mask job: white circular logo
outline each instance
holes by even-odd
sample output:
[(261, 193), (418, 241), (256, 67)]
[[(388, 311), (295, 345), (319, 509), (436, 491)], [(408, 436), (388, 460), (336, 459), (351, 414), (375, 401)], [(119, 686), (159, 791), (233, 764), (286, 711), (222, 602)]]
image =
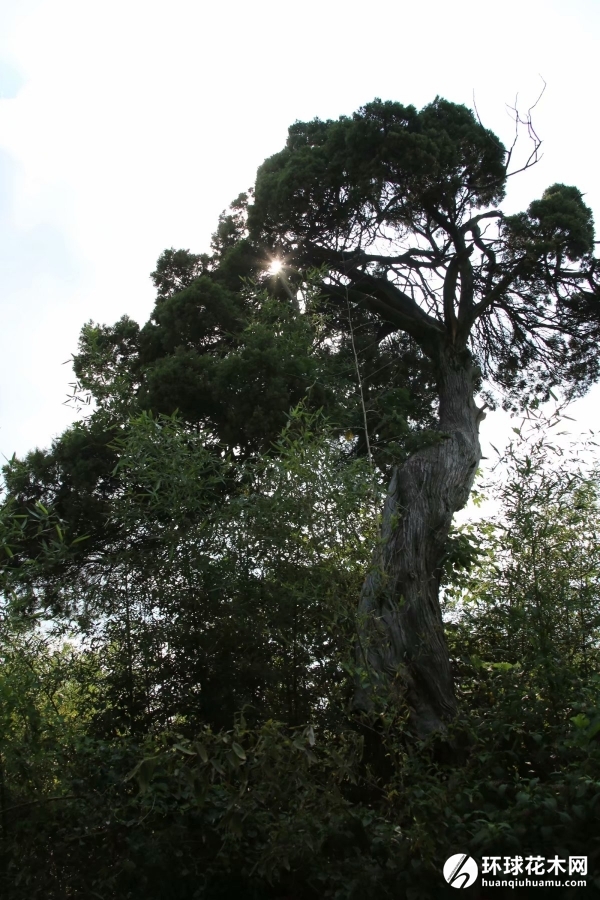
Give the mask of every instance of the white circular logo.
[(446, 882), (454, 888), (466, 888), (473, 884), (477, 878), (478, 874), (478, 867), (476, 861), (471, 857), (466, 854), (455, 854), (447, 859), (444, 865), (443, 872)]

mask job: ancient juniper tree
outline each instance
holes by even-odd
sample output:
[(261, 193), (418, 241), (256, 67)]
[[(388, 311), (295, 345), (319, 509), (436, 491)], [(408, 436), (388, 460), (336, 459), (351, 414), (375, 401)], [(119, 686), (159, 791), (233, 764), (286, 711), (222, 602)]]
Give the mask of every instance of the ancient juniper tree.
[(421, 110), (378, 100), (337, 121), (298, 122), (290, 128), (286, 147), (260, 167), (249, 222), (251, 238), (280, 256), (291, 270), (318, 267), (327, 272), (322, 289), (341, 308), (366, 310), (380, 320), (382, 342), (395, 333), (411, 340), (434, 371), (438, 394), (437, 437), (393, 469), (383, 516), (382, 538), (359, 602), (359, 660), (369, 669), (369, 687), (357, 690), (357, 705), (369, 708), (379, 685), (407, 698), (416, 731), (422, 735), (441, 728), (456, 712), (452, 680), (438, 597), (441, 565), (454, 513), (466, 503), (481, 456), (478, 431), (483, 409), (474, 400), (484, 385), (496, 385), (507, 404), (543, 399), (555, 385), (571, 396), (582, 393), (599, 374), (597, 344), (600, 333), (600, 302), (592, 216), (578, 188), (555, 183), (523, 213), (505, 216), (499, 207), (504, 196), (512, 154), (467, 108), (438, 99)]

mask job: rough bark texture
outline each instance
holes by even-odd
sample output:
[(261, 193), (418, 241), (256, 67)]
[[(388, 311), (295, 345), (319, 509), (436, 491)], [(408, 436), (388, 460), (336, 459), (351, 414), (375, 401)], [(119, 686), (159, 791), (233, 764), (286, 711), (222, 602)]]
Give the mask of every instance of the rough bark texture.
[(441, 565), (454, 513), (466, 505), (481, 455), (478, 434), (480, 412), (474, 402), (474, 371), (468, 353), (454, 354), (445, 351), (439, 359), (439, 443), (420, 450), (394, 471), (384, 508), (380, 541), (374, 555), (373, 566), (364, 583), (359, 608), (358, 665), (367, 669), (366, 680), (356, 689), (355, 704), (358, 709), (372, 710), (378, 690), (405, 698), (410, 708), (412, 726), (420, 737), (443, 729), (456, 712), (451, 670), (439, 603)]

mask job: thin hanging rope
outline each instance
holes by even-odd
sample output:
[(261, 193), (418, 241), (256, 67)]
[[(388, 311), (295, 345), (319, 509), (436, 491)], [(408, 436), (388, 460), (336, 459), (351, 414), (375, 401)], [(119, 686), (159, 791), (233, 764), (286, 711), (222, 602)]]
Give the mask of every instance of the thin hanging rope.
[(358, 384), (363, 417), (365, 435), (367, 450), (367, 454), (370, 466), (374, 467), (370, 443), (367, 421), (367, 416), (362, 381), (354, 337), (354, 331), (352, 321), (347, 284), (345, 288), (348, 313), (351, 342), (355, 362), (355, 366)]

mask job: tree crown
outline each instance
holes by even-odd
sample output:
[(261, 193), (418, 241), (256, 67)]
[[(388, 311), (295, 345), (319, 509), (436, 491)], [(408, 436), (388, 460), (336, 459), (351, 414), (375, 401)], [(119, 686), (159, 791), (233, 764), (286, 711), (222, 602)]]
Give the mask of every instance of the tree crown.
[[(296, 122), (290, 129), (286, 148), (266, 161), (258, 171), (254, 202), (248, 209), (250, 238), (282, 253), (290, 266), (320, 265), (326, 267), (325, 291), (332, 300), (365, 308), (395, 329), (409, 335), (434, 362), (449, 350), (469, 350), (483, 370), (505, 393), (509, 404), (546, 398), (553, 386), (562, 385), (568, 395), (580, 393), (599, 375), (596, 346), (600, 331), (600, 314), (592, 214), (578, 188), (555, 183), (523, 213), (506, 217), (498, 207), (505, 194), (512, 152), (465, 107), (439, 98), (421, 110), (378, 100), (337, 121)], [(532, 130), (534, 149), (524, 169), (536, 162), (539, 141)]]

